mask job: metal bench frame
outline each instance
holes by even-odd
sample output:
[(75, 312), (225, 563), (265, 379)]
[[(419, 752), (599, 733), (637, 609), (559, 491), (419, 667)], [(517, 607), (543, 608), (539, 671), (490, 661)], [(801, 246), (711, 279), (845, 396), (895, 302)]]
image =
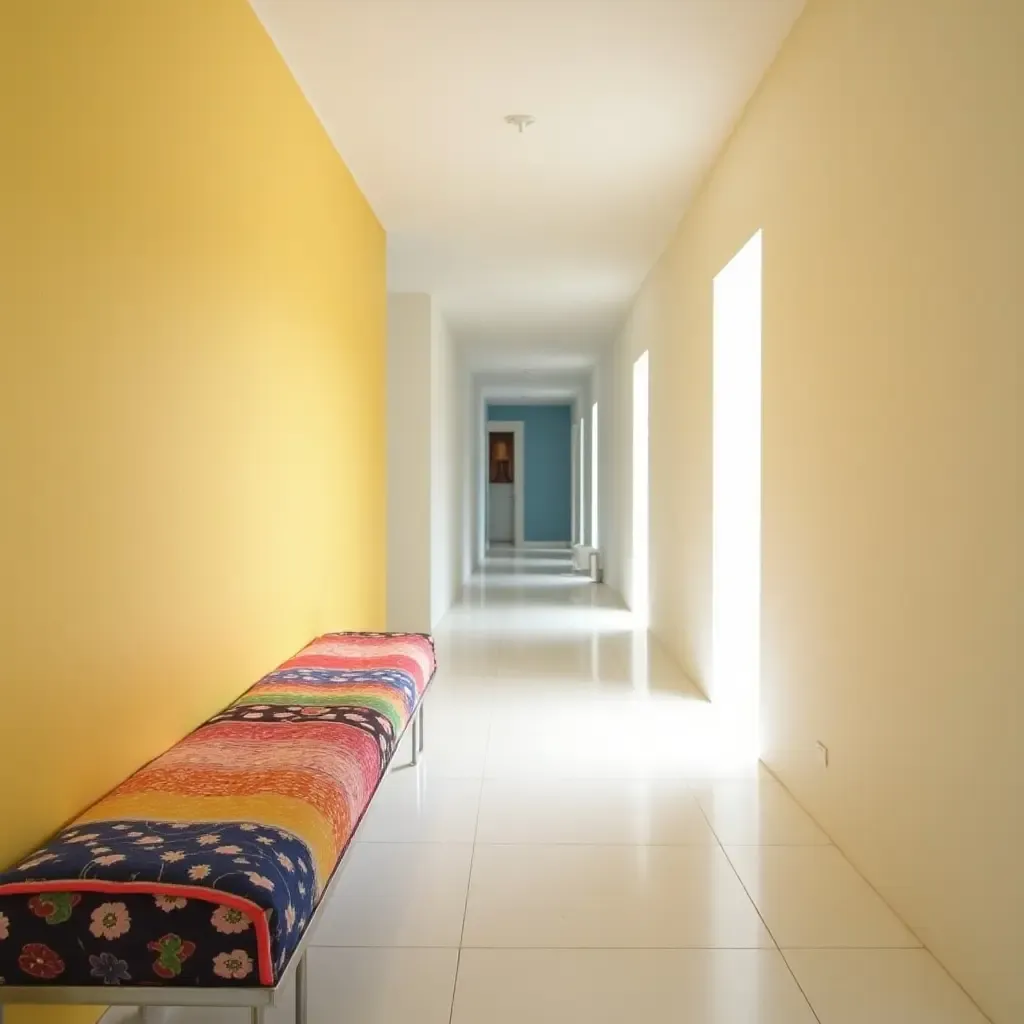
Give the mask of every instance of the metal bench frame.
[[(339, 883), (351, 849), (367, 816), (365, 812), (352, 835), (348, 846), (327, 884), (311, 920), (276, 985), (261, 987), (228, 987), (144, 986), (122, 985), (114, 986), (0, 985), (0, 1024), (4, 1024), (5, 1004), (137, 1006), (144, 1012), (147, 1007), (234, 1007), (251, 1009), (251, 1024), (264, 1024), (265, 1009), (282, 1005), (285, 988), (293, 973), (295, 978), (295, 1024), (307, 1024), (308, 1012), (307, 953), (320, 916)], [(389, 772), (417, 766), (424, 748), (423, 706), (426, 689), (399, 740), (411, 726), (412, 750), (411, 762), (389, 769)]]

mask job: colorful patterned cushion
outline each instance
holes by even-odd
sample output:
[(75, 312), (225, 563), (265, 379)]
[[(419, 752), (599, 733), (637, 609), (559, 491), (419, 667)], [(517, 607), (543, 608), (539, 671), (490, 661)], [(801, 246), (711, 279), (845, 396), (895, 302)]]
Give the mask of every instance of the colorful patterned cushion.
[(250, 689), (240, 699), (129, 778), (24, 861), (0, 875), (0, 984), (270, 986), (280, 977), (388, 767), (398, 741), (435, 673), (433, 642), (420, 634), (362, 634), (324, 634)]

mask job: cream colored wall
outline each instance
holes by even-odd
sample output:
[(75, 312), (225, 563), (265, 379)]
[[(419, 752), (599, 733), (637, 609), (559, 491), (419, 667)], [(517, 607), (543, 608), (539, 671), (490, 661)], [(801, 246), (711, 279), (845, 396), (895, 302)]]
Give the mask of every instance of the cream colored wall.
[[(632, 365), (634, 346), (637, 342), (636, 313), (635, 307), (630, 313), (611, 349), (609, 363), (614, 409), (611, 439), (611, 454), (614, 470), (622, 484), (610, 496), (617, 528), (606, 546), (606, 560), (604, 582), (621, 595), (628, 607), (633, 607), (632, 578), (632, 423)], [(643, 300), (639, 295), (636, 303)]]
[[(763, 724), (765, 760), (998, 1024), (1024, 1020), (1024, 875), (1019, 868), (1024, 834), (1024, 708), (1021, 648), (1024, 621), (1021, 521), (1024, 173), (1024, 5), (1015, 0), (811, 0), (639, 300), (660, 306), (651, 333), (653, 627), (711, 695), (711, 310), (713, 277), (758, 228), (764, 231), (764, 437)], [(818, 768), (813, 746), (819, 738), (831, 748), (831, 767)]]
[[(620, 477), (615, 453), (618, 418), (621, 414), (618, 398), (619, 386), (616, 371), (616, 354), (613, 345), (609, 344), (599, 350), (591, 379), (590, 403), (596, 400), (599, 405), (598, 428), (598, 523), (602, 565), (607, 579), (610, 560), (615, 558), (623, 531), (620, 516), (620, 494), (624, 491), (628, 493), (631, 480), (628, 476)], [(611, 573), (620, 577), (623, 573), (621, 567)], [(588, 468), (592, 469), (592, 462), (588, 462)], [(592, 452), (587, 456), (592, 460)], [(593, 444), (592, 436), (588, 443)]]
[(463, 528), (469, 435), (468, 416), (468, 377), (438, 304), (427, 293), (393, 293), (388, 296), (388, 617), (389, 629), (428, 632), (444, 617), (458, 594), (465, 574)]
[(468, 379), (458, 349), (436, 302), (433, 307), (431, 342), (431, 412), (429, 433), (431, 437), (431, 629), (438, 624), (451, 607), (461, 589), (464, 576), (463, 561), (463, 525), (464, 507), (463, 490), (468, 484), (464, 447), (468, 443), (469, 426), (466, 420)]
[[(615, 527), (611, 542), (608, 583), (622, 595), (629, 607), (635, 607), (633, 541), (633, 385), (634, 363), (645, 352), (658, 351), (657, 362), (650, 353), (649, 370), (652, 390), (665, 358), (668, 306), (660, 289), (666, 271), (660, 263), (654, 270), (633, 303), (625, 323), (610, 352), (614, 412), (612, 444), (614, 485), (611, 496)], [(679, 475), (675, 446), (660, 443), (668, 436), (665, 430), (658, 430), (653, 418), (659, 406), (651, 405), (649, 429), (651, 506), (649, 512), (652, 519), (656, 508), (663, 513), (667, 504), (667, 488)], [(663, 573), (651, 559), (649, 585), (667, 607), (673, 607), (677, 598), (668, 599), (667, 592), (674, 582), (669, 573)], [(673, 650), (678, 661), (684, 661), (683, 647), (677, 644)], [(659, 408), (666, 408), (673, 403), (669, 394)], [(655, 449), (658, 453), (660, 473), (655, 474)]]
[(711, 689), (711, 410), (710, 283), (706, 300), (706, 344), (687, 344), (685, 339), (701, 336), (700, 301), (694, 305), (682, 302), (683, 279), (676, 240), (649, 274), (614, 345), (616, 411), (614, 444), (617, 485), (614, 500), (619, 527), (614, 538), (613, 575), (609, 582), (633, 605), (632, 496), (632, 365), (643, 352), (649, 352), (650, 401), (649, 444), (649, 544), (650, 629), (700, 689)]
[[(316, 633), (330, 629), (381, 628), (384, 620), (384, 396), (385, 234), (245, 0), (1, 0), (0, 57), (3, 157), (0, 161), (0, 439), (0, 864), (4, 866), (209, 716)], [(51, 1010), (46, 1019), (69, 1021), (73, 1011)]]

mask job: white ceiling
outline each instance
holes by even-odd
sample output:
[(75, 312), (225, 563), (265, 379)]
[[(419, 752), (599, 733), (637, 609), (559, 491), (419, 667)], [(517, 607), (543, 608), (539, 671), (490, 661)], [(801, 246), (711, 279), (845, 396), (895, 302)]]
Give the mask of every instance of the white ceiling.
[[(389, 289), (434, 294), (459, 340), (497, 352), (514, 346), (585, 353), (616, 330), (632, 296), (666, 244), (696, 187), (803, 6), (804, 0), (251, 0), (389, 235)], [(510, 112), (530, 113), (538, 120), (520, 136), (502, 120)]]

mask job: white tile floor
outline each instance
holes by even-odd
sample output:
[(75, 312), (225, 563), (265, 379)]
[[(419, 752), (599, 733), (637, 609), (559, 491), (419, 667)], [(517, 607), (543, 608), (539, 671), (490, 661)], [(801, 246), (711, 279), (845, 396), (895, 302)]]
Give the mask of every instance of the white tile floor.
[[(781, 786), (738, 750), (727, 727), (655, 646), (631, 630), (629, 615), (615, 606), (606, 589), (570, 576), (565, 556), (533, 552), (492, 561), (437, 634), (440, 672), (427, 704), (425, 759), (419, 768), (393, 772), (376, 802), (310, 951), (310, 1024), (565, 1024), (576, 1021), (617, 1024), (643, 1018), (693, 1024), (978, 1024), (985, 1020), (929, 953), (916, 940)], [(175, 1011), (173, 1024), (246, 1024), (244, 1011)], [(268, 1013), (268, 1024), (290, 1024), (292, 1014), (285, 1008)]]

